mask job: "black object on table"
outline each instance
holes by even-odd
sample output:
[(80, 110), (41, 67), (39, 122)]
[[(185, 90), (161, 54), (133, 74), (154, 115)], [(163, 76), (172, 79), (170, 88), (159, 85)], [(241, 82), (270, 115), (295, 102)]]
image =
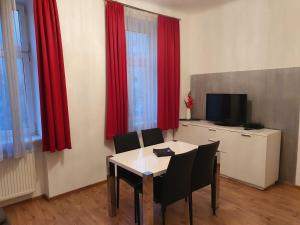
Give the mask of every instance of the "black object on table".
[(176, 155), (174, 154), (176, 153), (169, 148), (166, 148), (162, 149), (153, 149), (153, 153), (158, 157), (163, 157), (172, 156)]

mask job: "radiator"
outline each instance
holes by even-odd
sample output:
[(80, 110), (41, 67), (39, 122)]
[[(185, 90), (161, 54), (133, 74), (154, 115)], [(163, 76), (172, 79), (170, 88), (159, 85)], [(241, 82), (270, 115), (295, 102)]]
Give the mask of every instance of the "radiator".
[(33, 193), (35, 191), (36, 181), (35, 162), (34, 153), (29, 153), (24, 157), (19, 159), (5, 160), (0, 163), (0, 202)]

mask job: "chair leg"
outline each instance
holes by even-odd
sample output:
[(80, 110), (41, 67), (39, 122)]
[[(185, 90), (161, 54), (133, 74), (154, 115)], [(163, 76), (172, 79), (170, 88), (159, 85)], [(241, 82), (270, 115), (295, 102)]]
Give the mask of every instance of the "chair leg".
[(163, 206), (161, 206), (162, 218), (162, 224), (165, 225), (165, 214), (166, 208)]
[(193, 225), (193, 208), (192, 197), (192, 193), (190, 193), (189, 198), (189, 217), (190, 225)]
[(140, 204), (139, 195), (138, 193), (137, 200), (137, 219), (138, 225), (142, 224), (141, 223), (140, 208)]
[(135, 188), (134, 190), (134, 211), (135, 223), (139, 222), (138, 221), (137, 210), (137, 196)]
[(135, 205), (135, 222), (139, 224), (137, 225), (140, 225), (140, 205), (139, 194), (138, 190), (135, 189), (134, 191)]
[(213, 211), (213, 215), (216, 215), (216, 184), (214, 181), (211, 185), (211, 203)]
[(217, 172), (217, 159), (215, 156), (214, 163), (214, 168), (213, 179), (211, 185), (211, 202), (213, 211), (213, 215), (216, 215), (217, 203), (217, 174), (216, 176)]
[(117, 189), (116, 194), (117, 195), (116, 198), (117, 205), (116, 203), (117, 208), (119, 208), (119, 199), (120, 195), (119, 197), (120, 191), (119, 192), (120, 186), (120, 181), (118, 177), (117, 179)]

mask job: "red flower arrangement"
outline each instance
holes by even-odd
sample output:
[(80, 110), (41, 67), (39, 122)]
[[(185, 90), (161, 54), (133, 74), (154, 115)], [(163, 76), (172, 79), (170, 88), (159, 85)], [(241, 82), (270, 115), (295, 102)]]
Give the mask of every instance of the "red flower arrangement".
[(191, 93), (190, 91), (187, 97), (184, 101), (187, 108), (190, 109), (193, 107), (193, 99), (191, 95)]

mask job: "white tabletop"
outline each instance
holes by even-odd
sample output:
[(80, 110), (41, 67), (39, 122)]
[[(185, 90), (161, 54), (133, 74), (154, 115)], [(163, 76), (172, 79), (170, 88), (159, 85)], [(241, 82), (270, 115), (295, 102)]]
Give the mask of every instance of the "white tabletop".
[(158, 149), (168, 147), (177, 154), (184, 153), (198, 148), (198, 146), (191, 144), (178, 141), (170, 141), (160, 144), (151, 146), (138, 149), (118, 154), (113, 155), (113, 157), (109, 160), (113, 163), (138, 175), (142, 177), (144, 173), (148, 172), (152, 173), (154, 177), (165, 173), (166, 171), (171, 157), (157, 157), (153, 152), (154, 147)]

